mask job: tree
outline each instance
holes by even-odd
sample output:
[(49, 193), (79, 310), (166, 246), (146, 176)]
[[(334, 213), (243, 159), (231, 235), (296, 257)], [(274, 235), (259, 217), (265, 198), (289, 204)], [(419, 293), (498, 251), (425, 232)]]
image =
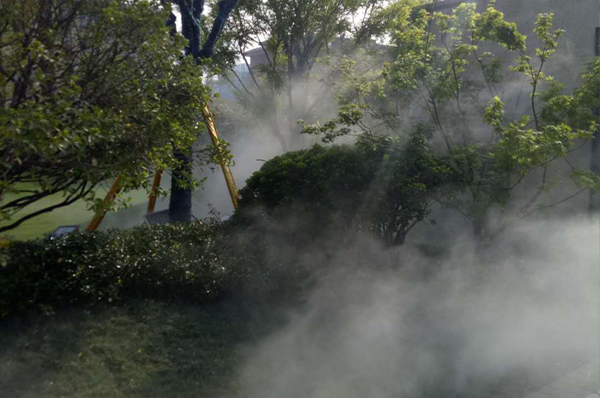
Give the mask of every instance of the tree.
[[(305, 133), (323, 134), (326, 141), (352, 133), (370, 136), (387, 135), (404, 135), (417, 124), (426, 122), (433, 142), (439, 149), (452, 173), (447, 189), (435, 199), (442, 205), (457, 210), (472, 222), (474, 235), (483, 240), (491, 239), (506, 228), (506, 223), (490, 226), (490, 212), (493, 207), (517, 209), (507, 218), (511, 221), (521, 219), (580, 194), (590, 188), (600, 188), (599, 179), (588, 171), (572, 168), (568, 158), (569, 153), (579, 148), (578, 142), (591, 138), (594, 121), (589, 118), (584, 97), (593, 80), (584, 81), (583, 86), (571, 95), (561, 94), (562, 86), (544, 73), (545, 67), (556, 49), (563, 30), (552, 30), (552, 14), (541, 14), (536, 23), (535, 33), (542, 44), (535, 52), (535, 59), (528, 55), (524, 37), (518, 30), (516, 24), (507, 22), (492, 1), (484, 12), (476, 13), (474, 4), (460, 4), (451, 15), (434, 12), (428, 6), (414, 7), (410, 2), (396, 1), (378, 15), (391, 39), (391, 46), (378, 63), (347, 59), (335, 66), (346, 82), (338, 89), (339, 99), (338, 117), (322, 125), (305, 125)], [(500, 93), (502, 84), (515, 82), (502, 77), (502, 59), (482, 50), (482, 45), (499, 44), (506, 52), (516, 54), (516, 64), (510, 67), (511, 77), (522, 76), (531, 88), (528, 108), (522, 116), (507, 117)], [(558, 160), (564, 161), (580, 189), (553, 203), (539, 205), (540, 199), (553, 185), (551, 164)], [(519, 205), (509, 201), (511, 194), (523, 182), (536, 176), (541, 181), (528, 199)]]
[[(224, 74), (236, 92), (241, 103), (255, 115), (259, 121), (267, 126), (270, 133), (277, 139), (283, 150), (289, 150), (291, 143), (283, 133), (298, 134), (297, 120), (302, 119), (312, 120), (330, 97), (319, 88), (314, 70), (318, 57), (341, 51), (344, 43), (350, 45), (353, 41), (340, 38), (356, 35), (359, 28), (372, 12), (378, 2), (370, 0), (297, 0), (285, 2), (272, 0), (241, 1), (223, 37), (223, 56), (218, 60)], [(245, 53), (251, 47), (261, 47), (267, 62), (258, 66), (250, 65)], [(244, 82), (232, 67), (241, 55), (251, 77), (250, 82)], [(353, 24), (351, 19), (357, 16), (358, 10), (363, 10), (365, 17)], [(331, 43), (336, 43), (337, 49), (332, 48)]]
[[(213, 22), (211, 30), (203, 44), (202, 41), (202, 17), (206, 0), (172, 0), (179, 8), (182, 21), (182, 34), (188, 41), (185, 50), (186, 55), (200, 65), (202, 61), (209, 58), (213, 55), (215, 46), (220, 35), (230, 14), (237, 5), (238, 0), (222, 0), (217, 3), (217, 12)], [(192, 214), (192, 189), (187, 182), (191, 178), (193, 168), (192, 155), (192, 145), (187, 148), (175, 151), (174, 156), (179, 162), (177, 167), (172, 171), (171, 190), (169, 209), (169, 216), (172, 221), (183, 222), (191, 220)], [(167, 25), (175, 29), (176, 16), (171, 12)], [(202, 109), (202, 114), (212, 119), (206, 104)], [(207, 120), (207, 124), (213, 123), (211, 120)], [(215, 148), (219, 153), (221, 148)]]
[[(0, 232), (15, 228), (28, 219), (82, 199), (98, 204), (93, 191), (100, 182), (120, 176), (125, 190), (149, 186), (153, 169), (177, 168), (180, 160), (173, 156), (173, 152), (190, 148), (203, 126), (196, 120), (208, 98), (208, 91), (202, 82), (202, 71), (193, 61), (180, 57), (185, 45), (183, 38), (171, 35), (165, 23), (170, 14), (170, 7), (143, 0), (18, 0), (0, 3), (0, 97), (2, 104), (0, 113), (0, 215), (6, 222)], [(30, 206), (51, 195), (63, 194), (62, 202), (23, 215)], [(209, 154), (204, 151), (195, 157), (203, 163), (209, 161)]]

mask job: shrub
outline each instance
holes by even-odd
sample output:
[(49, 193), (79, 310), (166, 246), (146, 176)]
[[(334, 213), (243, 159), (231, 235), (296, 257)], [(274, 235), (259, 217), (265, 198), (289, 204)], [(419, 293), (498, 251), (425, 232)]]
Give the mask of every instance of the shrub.
[(240, 215), (244, 216), (253, 213), (254, 209), (260, 208), (261, 214), (269, 222), (286, 220), (277, 226), (296, 236), (313, 238), (324, 233), (326, 229), (315, 229), (314, 225), (329, 226), (343, 229), (348, 227), (362, 200), (361, 196), (374, 167), (368, 167), (369, 163), (375, 163), (375, 157), (366, 151), (359, 151), (351, 146), (341, 146), (323, 147), (318, 145), (306, 150), (289, 152), (270, 160), (247, 181), (246, 187), (241, 190)]
[(4, 266), (0, 268), (0, 317), (27, 312), (33, 309), (40, 309), (47, 313), (58, 307), (76, 304), (91, 304), (116, 301), (126, 296), (185, 298), (200, 301), (214, 300), (223, 291), (228, 274), (218, 255), (217, 232), (223, 226), (202, 222), (196, 223), (137, 227), (131, 230), (73, 234), (62, 238), (13, 243), (5, 250), (8, 255)]
[(407, 234), (415, 224), (427, 218), (432, 200), (432, 191), (441, 185), (448, 171), (441, 158), (429, 149), (427, 140), (420, 134), (415, 134), (404, 143), (388, 140), (361, 139), (355, 145), (314, 146), (310, 149), (286, 153), (269, 161), (247, 181), (246, 187), (240, 191), (241, 196), (239, 214), (242, 218), (257, 213), (267, 220), (282, 220), (289, 226), (288, 230), (295, 238), (313, 240), (333, 231), (361, 230), (370, 232), (390, 245), (402, 244)]

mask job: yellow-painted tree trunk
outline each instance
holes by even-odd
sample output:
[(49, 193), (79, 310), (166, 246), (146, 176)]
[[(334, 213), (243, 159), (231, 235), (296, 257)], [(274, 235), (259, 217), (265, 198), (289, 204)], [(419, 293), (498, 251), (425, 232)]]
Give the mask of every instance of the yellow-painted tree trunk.
[[(227, 186), (231, 199), (234, 209), (237, 209), (238, 205), (238, 199), (239, 195), (235, 183), (234, 179), (228, 164), (224, 160), (220, 160), (220, 164)], [(203, 116), (212, 142), (215, 147), (219, 147), (220, 141), (213, 114), (212, 113), (208, 104), (203, 108)]]
[(149, 200), (147, 208), (147, 213), (152, 213), (154, 212), (157, 199), (158, 188), (159, 188), (161, 181), (163, 170), (157, 170), (155, 173), (152, 188), (150, 193)]

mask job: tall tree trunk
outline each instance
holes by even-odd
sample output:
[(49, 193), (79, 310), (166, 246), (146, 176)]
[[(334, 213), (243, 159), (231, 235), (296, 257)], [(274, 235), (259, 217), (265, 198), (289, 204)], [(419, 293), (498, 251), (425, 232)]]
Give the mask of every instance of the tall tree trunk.
[(485, 202), (480, 192), (476, 188), (472, 190), (472, 195), (473, 205), (471, 215), (471, 221), (473, 229), (473, 235), (477, 243), (478, 242), (483, 242), (487, 238), (488, 230), (488, 206)]
[(279, 125), (276, 120), (272, 120), (270, 124), (272, 134), (273, 134), (278, 141), (283, 151), (286, 152), (289, 150), (288, 144), (284, 135), (281, 133)]
[[(600, 128), (597, 127), (594, 133), (591, 148), (591, 160), (590, 168), (593, 173), (600, 176)], [(592, 215), (596, 214), (600, 209), (600, 200), (594, 191), (595, 190), (590, 190), (589, 205), (589, 214)], [(595, 54), (597, 60), (600, 55), (600, 27), (595, 27)], [(595, 108), (594, 113), (597, 119), (600, 115), (600, 108)], [(597, 94), (600, 99), (600, 91)]]
[[(594, 138), (591, 144), (591, 164), (590, 168), (593, 173), (600, 176), (600, 130), (596, 130), (594, 134)], [(590, 190), (589, 211), (591, 215), (596, 214), (600, 212), (600, 199), (594, 190)]]
[(192, 173), (192, 162), (189, 155), (179, 151), (174, 153), (175, 159), (181, 163), (171, 172), (171, 187), (169, 207), (169, 219), (173, 222), (187, 222), (191, 220), (192, 216), (192, 189), (186, 185)]
[[(169, 218), (171, 222), (187, 222), (191, 220), (192, 216), (192, 190), (188, 183), (192, 172), (191, 147), (188, 155), (182, 151), (178, 151), (174, 152), (173, 156), (179, 163), (177, 167), (171, 172), (171, 186), (169, 206)], [(182, 23), (182, 35), (188, 40), (188, 44), (186, 48), (186, 56), (191, 56), (195, 59), (199, 59), (201, 47), (201, 39), (200, 22), (203, 11), (204, 4), (204, 0), (174, 0), (173, 2), (179, 7)], [(172, 14), (169, 23), (174, 26), (173, 16)]]
[(294, 125), (294, 117), (295, 113), (293, 95), (293, 87), (295, 80), (295, 72), (292, 37), (286, 47), (288, 59), (288, 82), (287, 86), (288, 108), (288, 119), (290, 131), (290, 136), (293, 141)]
[[(180, 9), (182, 21), (182, 34), (189, 42), (185, 55), (192, 56), (198, 62), (205, 58), (209, 58), (213, 54), (215, 45), (230, 14), (237, 5), (238, 0), (222, 0), (218, 2), (218, 13), (211, 30), (203, 46), (201, 42), (201, 18), (205, 0), (172, 0)], [(192, 190), (186, 182), (192, 174), (192, 160), (190, 147), (188, 154), (181, 152), (174, 153), (174, 157), (180, 162), (179, 168), (172, 171), (171, 186), (171, 193), (169, 207), (169, 218), (175, 222), (185, 222), (192, 219)], [(167, 24), (174, 24), (173, 14)]]

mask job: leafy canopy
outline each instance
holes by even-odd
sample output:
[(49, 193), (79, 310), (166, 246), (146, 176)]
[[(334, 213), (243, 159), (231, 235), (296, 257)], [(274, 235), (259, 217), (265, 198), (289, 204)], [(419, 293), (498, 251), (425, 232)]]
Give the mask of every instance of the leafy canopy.
[[(573, 168), (567, 157), (571, 152), (580, 148), (579, 141), (591, 138), (597, 122), (591, 111), (598, 79), (597, 67), (583, 77), (583, 85), (571, 94), (562, 94), (563, 86), (544, 71), (557, 48), (564, 30), (552, 28), (553, 14), (538, 15), (534, 31), (541, 44), (531, 55), (526, 46), (526, 38), (517, 28), (516, 24), (506, 20), (493, 1), (480, 14), (473, 3), (462, 3), (447, 14), (434, 11), (426, 5), (416, 6), (412, 3), (399, 0), (380, 12), (379, 18), (387, 29), (377, 35), (387, 34), (390, 44), (375, 57), (349, 57), (330, 65), (338, 71), (343, 82), (330, 82), (338, 94), (338, 116), (324, 123), (304, 124), (304, 133), (321, 135), (324, 141), (330, 142), (344, 135), (406, 137), (416, 126), (424, 123), (432, 144), (437, 147), (452, 171), (454, 187), (435, 199), (441, 204), (457, 210), (473, 222), (475, 233), (482, 238), (495, 235), (488, 224), (488, 213), (493, 206), (507, 207), (511, 194), (527, 176), (538, 176), (541, 181), (531, 198), (520, 204), (510, 220), (518, 219), (551, 206), (536, 203), (553, 184), (548, 164), (563, 159), (579, 190), (574, 195), (600, 186), (600, 178), (587, 171)], [(521, 109), (522, 115), (507, 117), (503, 93), (514, 96), (514, 90), (506, 90), (524, 81), (530, 86), (528, 106)], [(482, 49), (494, 48), (494, 43), (502, 49), (498, 56)], [(502, 74), (507, 59), (516, 59), (515, 64), (506, 68), (508, 74)]]
[(190, 149), (202, 127), (197, 118), (209, 92), (202, 82), (202, 71), (192, 60), (182, 56), (186, 42), (180, 35), (172, 35), (165, 24), (170, 14), (170, 8), (149, 0), (17, 0), (0, 4), (0, 99), (3, 105), (0, 109), (0, 218), (7, 221), (0, 231), (14, 228), (37, 212), (18, 218), (16, 214), (49, 195), (61, 194), (65, 197), (59, 206), (64, 206), (82, 198), (99, 205), (93, 194), (95, 185), (121, 174), (125, 190), (149, 186), (153, 170), (172, 168), (177, 164), (172, 151)]

